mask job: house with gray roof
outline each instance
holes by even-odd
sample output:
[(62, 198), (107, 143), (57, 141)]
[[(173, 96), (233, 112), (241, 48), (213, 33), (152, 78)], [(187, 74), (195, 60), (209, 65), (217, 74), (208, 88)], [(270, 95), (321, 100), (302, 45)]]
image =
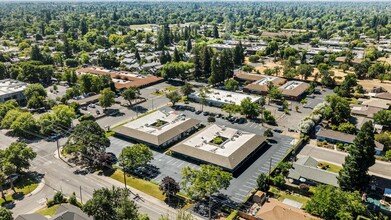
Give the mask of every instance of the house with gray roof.
[(31, 214), (28, 214), (20, 215), (14, 220), (93, 220), (93, 217), (91, 217), (86, 214), (79, 208), (70, 204), (61, 204), (57, 210), (54, 216), (50, 218), (48, 218), (40, 214), (35, 213)]
[(318, 161), (313, 158), (309, 156), (299, 158), (296, 162), (293, 162), (292, 167), (289, 171), (288, 178), (291, 179), (292, 183), (299, 185), (299, 184), (304, 183), (310, 185), (325, 184), (329, 185), (338, 186), (337, 175), (339, 174), (318, 168)]
[[(356, 137), (356, 135), (349, 134), (341, 132), (328, 129), (321, 128), (316, 134), (318, 142), (319, 141), (326, 141), (330, 143), (332, 143), (353, 144), (354, 140)], [(375, 151), (376, 155), (380, 155), (384, 153), (384, 145), (376, 141), (375, 142)]]

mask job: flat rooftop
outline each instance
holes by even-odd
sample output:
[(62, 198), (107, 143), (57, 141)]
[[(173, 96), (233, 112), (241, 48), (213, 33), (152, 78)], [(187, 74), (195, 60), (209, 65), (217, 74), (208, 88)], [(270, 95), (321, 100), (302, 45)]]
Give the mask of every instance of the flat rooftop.
[(288, 82), (281, 86), (280, 89), (281, 90), (283, 95), (295, 97), (297, 97), (304, 93), (310, 86), (309, 84), (301, 81), (288, 81)]
[(4, 80), (0, 80), (0, 95), (12, 94), (13, 93), (24, 91), (28, 84), (17, 80), (11, 79), (2, 79)]
[[(209, 89), (210, 93), (207, 93), (207, 100), (225, 103), (234, 103), (238, 105), (240, 105), (241, 101), (246, 98), (250, 98), (252, 102), (256, 102), (260, 97), (253, 95), (246, 94), (228, 91), (215, 89)], [(196, 93), (192, 93), (190, 97), (193, 96), (199, 97), (199, 92), (194, 92)]]
[(178, 153), (206, 162), (214, 164), (230, 170), (236, 169), (239, 164), (255, 151), (264, 143), (266, 139), (259, 135), (230, 128), (214, 124), (209, 126), (177, 145), (171, 148), (172, 151)]
[(139, 118), (124, 125), (120, 127), (114, 129), (115, 132), (123, 136), (149, 143), (158, 146), (173, 138), (189, 129), (198, 125), (200, 121), (194, 119), (188, 118), (182, 114), (174, 111), (170, 112), (156, 111), (143, 117)]

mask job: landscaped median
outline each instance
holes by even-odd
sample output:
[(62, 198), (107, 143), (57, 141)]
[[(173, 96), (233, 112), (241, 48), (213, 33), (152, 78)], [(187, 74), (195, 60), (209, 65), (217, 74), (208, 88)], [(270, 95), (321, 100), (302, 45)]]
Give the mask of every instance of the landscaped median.
[[(145, 180), (133, 177), (133, 176), (126, 175), (126, 181), (127, 185), (131, 187), (141, 191), (158, 199), (162, 201), (164, 201), (166, 197), (165, 197), (159, 189), (158, 185), (150, 181)], [(110, 176), (111, 178), (116, 180), (122, 183), (124, 183), (124, 175), (122, 170), (118, 169), (116, 169)]]
[(16, 193), (11, 190), (13, 189), (4, 189), (4, 193), (6, 200), (0, 198), (0, 202), (1, 206), (3, 206), (9, 203), (14, 202), (14, 200), (22, 199), (25, 196), (32, 192), (37, 188), (40, 181), (35, 178), (31, 173), (24, 173), (19, 176), (14, 185)]
[[(135, 177), (128, 174), (126, 174), (126, 182), (127, 186), (134, 188), (140, 191), (158, 199), (164, 202), (167, 202), (166, 196), (165, 196), (159, 188), (159, 187), (158, 183), (154, 183), (154, 182), (138, 178)], [(193, 204), (189, 198), (184, 194), (181, 192), (179, 192), (174, 199), (172, 198), (171, 200), (172, 204), (180, 205), (178, 206), (183, 210), (190, 208)], [(122, 170), (118, 168), (117, 167), (113, 173), (109, 175), (109, 177), (122, 183), (124, 183), (124, 175)]]

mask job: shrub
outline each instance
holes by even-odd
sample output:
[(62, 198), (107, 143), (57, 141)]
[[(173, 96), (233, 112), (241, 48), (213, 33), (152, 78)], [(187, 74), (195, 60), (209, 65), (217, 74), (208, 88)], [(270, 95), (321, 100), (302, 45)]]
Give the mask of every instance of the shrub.
[(299, 185), (299, 189), (304, 191), (308, 192), (310, 188), (307, 184), (306, 184), (303, 183)]
[(211, 116), (210, 115), (207, 119), (207, 121), (211, 123), (211, 122), (215, 122), (216, 121), (215, 117)]
[(53, 200), (55, 204), (60, 204), (66, 201), (66, 200), (61, 192), (58, 192), (54, 195)]
[(264, 131), (263, 135), (267, 137), (273, 137), (273, 133), (271, 129), (268, 129)]
[(284, 176), (281, 174), (277, 175), (277, 176), (272, 178), (273, 185), (274, 185), (280, 188), (283, 186), (284, 186), (285, 182)]

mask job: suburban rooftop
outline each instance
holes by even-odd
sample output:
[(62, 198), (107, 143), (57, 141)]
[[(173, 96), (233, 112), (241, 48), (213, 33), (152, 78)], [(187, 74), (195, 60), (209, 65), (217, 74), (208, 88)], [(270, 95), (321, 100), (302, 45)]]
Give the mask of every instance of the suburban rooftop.
[(28, 84), (17, 80), (11, 79), (3, 79), (5, 80), (0, 80), (0, 95), (9, 94), (22, 91), (26, 88)]

